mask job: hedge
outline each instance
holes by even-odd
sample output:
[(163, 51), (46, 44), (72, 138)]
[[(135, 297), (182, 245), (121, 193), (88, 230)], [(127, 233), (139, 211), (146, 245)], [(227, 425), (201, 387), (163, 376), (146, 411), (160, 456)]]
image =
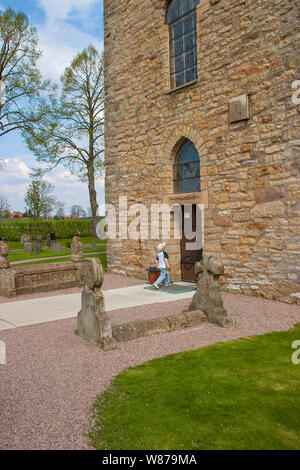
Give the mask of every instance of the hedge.
[[(36, 226), (36, 234), (42, 235), (43, 239), (47, 239), (50, 233), (55, 233), (57, 239), (71, 238), (76, 235), (83, 237), (90, 236), (92, 229), (92, 219), (86, 219), (80, 220), (78, 219), (74, 219), (70, 220), (52, 220), (48, 221), (44, 220), (37, 223)], [(0, 236), (7, 241), (20, 241), (22, 235), (27, 234), (32, 236), (35, 232), (34, 227), (34, 223), (31, 221), (23, 222), (8, 222), (10, 223), (0, 222)]]

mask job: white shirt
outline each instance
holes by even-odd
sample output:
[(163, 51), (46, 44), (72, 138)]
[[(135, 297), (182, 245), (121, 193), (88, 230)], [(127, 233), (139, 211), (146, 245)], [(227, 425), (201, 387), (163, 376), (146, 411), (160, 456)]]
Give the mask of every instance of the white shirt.
[(165, 255), (163, 251), (162, 251), (157, 254), (158, 265), (158, 269), (164, 269), (166, 268)]

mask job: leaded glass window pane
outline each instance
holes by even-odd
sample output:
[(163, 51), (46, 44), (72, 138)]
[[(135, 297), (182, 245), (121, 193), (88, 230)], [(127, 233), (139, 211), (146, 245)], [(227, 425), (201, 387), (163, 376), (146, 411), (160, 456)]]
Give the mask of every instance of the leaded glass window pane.
[(171, 80), (171, 87), (175, 88), (198, 78), (197, 67), (197, 33), (196, 10), (199, 0), (172, 0), (169, 4), (166, 15), (166, 21), (170, 26), (170, 58)]
[(171, 0), (169, 3), (166, 14), (166, 22), (167, 24), (171, 24), (175, 22), (179, 19), (195, 10), (200, 0)]
[(200, 181), (200, 162), (199, 155), (193, 143), (189, 140), (187, 140), (180, 150), (174, 169), (174, 181), (176, 190), (178, 193), (187, 192), (196, 192), (201, 190)]

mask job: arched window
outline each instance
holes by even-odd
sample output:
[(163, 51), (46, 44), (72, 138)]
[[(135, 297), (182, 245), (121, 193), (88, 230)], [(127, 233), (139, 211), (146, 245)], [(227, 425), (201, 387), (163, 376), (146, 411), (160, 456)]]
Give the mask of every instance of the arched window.
[(196, 8), (200, 0), (170, 0), (166, 12), (166, 17), (165, 21), (169, 26), (170, 50), (170, 62), (171, 88), (175, 88), (192, 81), (198, 78), (197, 65), (197, 25)]
[(179, 193), (188, 192), (197, 192), (201, 190), (200, 179), (200, 161), (198, 152), (195, 147), (192, 141), (186, 139), (179, 148), (175, 159), (174, 170), (174, 188), (175, 192)]

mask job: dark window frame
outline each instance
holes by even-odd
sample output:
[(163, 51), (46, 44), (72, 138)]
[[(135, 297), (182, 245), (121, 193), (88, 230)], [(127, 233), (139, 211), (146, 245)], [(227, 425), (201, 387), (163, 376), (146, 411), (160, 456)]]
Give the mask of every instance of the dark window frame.
[[(201, 188), (200, 165), (200, 159), (199, 154), (193, 142), (189, 139), (185, 139), (181, 144), (177, 150), (176, 155), (173, 166), (173, 178), (174, 192), (177, 194), (181, 194), (191, 192), (201, 192)], [(192, 144), (196, 152), (198, 157), (196, 160), (186, 161), (181, 162), (180, 160), (182, 155), (182, 151), (188, 142)], [(184, 167), (188, 168), (195, 163), (195, 170), (199, 173), (195, 176), (179, 176), (178, 171), (178, 167), (182, 167), (182, 171), (181, 174), (184, 174)], [(185, 190), (179, 190), (180, 183), (184, 181), (199, 181), (199, 188), (193, 189), (188, 188)]]

